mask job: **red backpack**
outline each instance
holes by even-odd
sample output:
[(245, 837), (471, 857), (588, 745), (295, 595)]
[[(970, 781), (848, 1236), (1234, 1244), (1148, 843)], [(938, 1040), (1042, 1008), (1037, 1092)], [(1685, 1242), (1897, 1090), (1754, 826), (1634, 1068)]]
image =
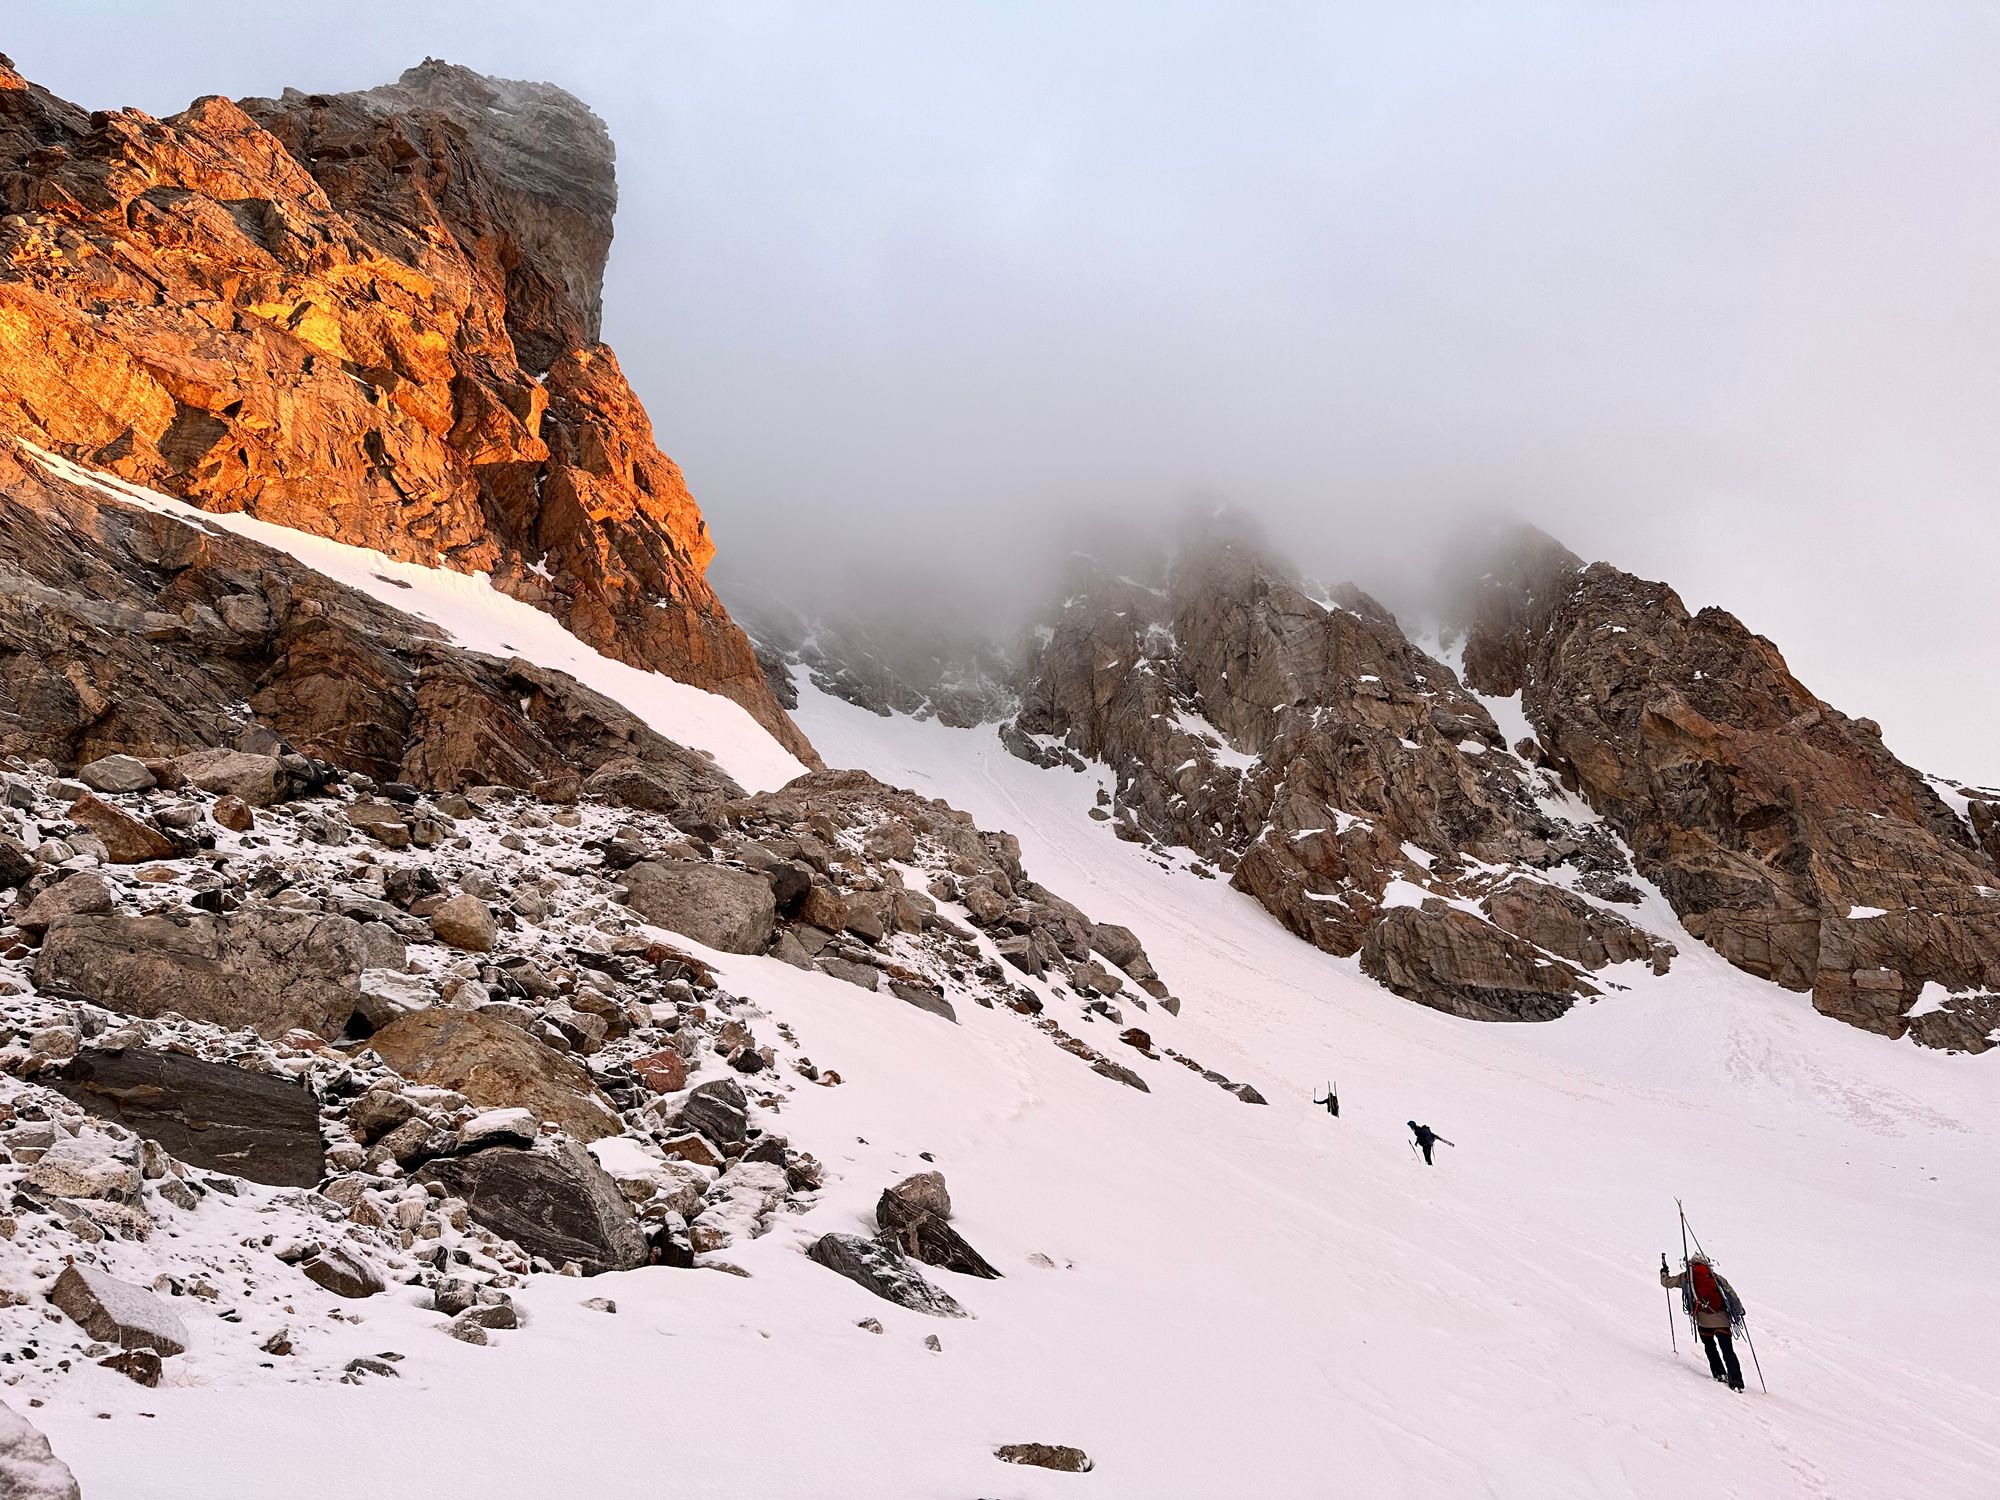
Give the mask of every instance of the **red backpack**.
[(1711, 1313), (1727, 1312), (1725, 1297), (1710, 1266), (1696, 1261), (1690, 1268), (1690, 1278), (1696, 1309)]

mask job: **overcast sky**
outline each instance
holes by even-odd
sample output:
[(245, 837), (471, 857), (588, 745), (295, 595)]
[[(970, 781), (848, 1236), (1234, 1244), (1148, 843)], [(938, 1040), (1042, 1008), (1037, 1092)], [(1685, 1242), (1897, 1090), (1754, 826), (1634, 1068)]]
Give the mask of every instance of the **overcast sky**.
[(67, 0), (14, 8), (1, 41), (27, 75), (88, 106), (174, 111), (198, 94), (365, 87), (428, 55), (568, 86), (607, 118), (618, 144), (621, 201), (605, 328), (710, 518), (730, 572), (807, 567), (889, 588), (921, 566), (960, 582), (1028, 569), (1035, 545), (1079, 514), (1161, 515), (1200, 493), (1255, 507), (1310, 570), (1372, 582), (1465, 504), (1511, 506), (1590, 554), (1675, 583), (1691, 606), (1721, 603), (1776, 640), (1810, 688), (1884, 724), (1891, 746), (1927, 769), (2000, 782), (2000, 5), (1895, 3), (1253, 4), (510, 4)]

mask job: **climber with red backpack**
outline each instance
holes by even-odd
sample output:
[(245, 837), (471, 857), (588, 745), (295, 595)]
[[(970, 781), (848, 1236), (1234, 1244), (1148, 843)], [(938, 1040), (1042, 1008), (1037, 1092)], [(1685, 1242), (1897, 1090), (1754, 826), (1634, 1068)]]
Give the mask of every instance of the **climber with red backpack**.
[(1686, 1262), (1683, 1273), (1670, 1273), (1665, 1256), (1661, 1255), (1660, 1278), (1664, 1287), (1681, 1289), (1683, 1308), (1701, 1338), (1714, 1379), (1726, 1382), (1732, 1391), (1744, 1391), (1745, 1383), (1733, 1346), (1733, 1332), (1743, 1326), (1744, 1306), (1726, 1279), (1716, 1272), (1706, 1254), (1697, 1249)]

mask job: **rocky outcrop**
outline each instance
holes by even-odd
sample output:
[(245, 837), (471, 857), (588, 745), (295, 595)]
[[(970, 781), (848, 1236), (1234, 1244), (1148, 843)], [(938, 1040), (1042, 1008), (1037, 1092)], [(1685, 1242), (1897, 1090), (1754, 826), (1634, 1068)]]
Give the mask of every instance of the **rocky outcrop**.
[(245, 1026), (274, 1039), (296, 1029), (327, 1038), (339, 1036), (355, 1009), (364, 954), (358, 924), (345, 917), (302, 913), (273, 907), (244, 910), (231, 917), (204, 915), (171, 916), (70, 915), (49, 926), (34, 974), (43, 990), (73, 994), (129, 1015), (152, 1017), (170, 1012), (227, 1026)]
[[(1369, 971), (1401, 993), (1458, 1014), (1489, 1019), (1546, 1019), (1564, 1011), (1583, 971), (1637, 956), (1664, 966), (1673, 949), (1604, 909), (1630, 867), (1613, 839), (1555, 813), (1536, 769), (1513, 753), (1490, 713), (1442, 661), (1417, 648), (1383, 607), (1356, 589), (1319, 590), (1268, 558), (1258, 540), (1225, 518), (1192, 534), (1157, 583), (1080, 561), (1062, 610), (1032, 650), (1020, 717), (1001, 734), (1011, 750), (1045, 765), (1088, 756), (1114, 768), (1118, 789), (1101, 813), (1122, 838), (1192, 850), (1198, 874), (1224, 872), (1297, 935), (1334, 954), (1367, 953)], [(1509, 876), (1549, 873), (1525, 886), (1483, 916), (1467, 909)], [(1451, 904), (1433, 919), (1421, 910), (1430, 898)]]
[(1821, 1012), (1884, 1034), (1973, 1051), (1989, 1047), (2000, 1012), (2000, 871), (1970, 818), (1960, 818), (1927, 780), (1894, 758), (1871, 721), (1850, 718), (1814, 696), (1791, 674), (1777, 648), (1719, 608), (1690, 613), (1672, 590), (1602, 563), (1587, 565), (1537, 532), (1509, 537), (1467, 593), (1465, 662), (1469, 682), (1490, 695), (1519, 693), (1543, 757), (1618, 830), (1689, 929), (1738, 967), (1791, 989), (1811, 991)]
[(647, 417), (596, 331), (615, 192), (608, 135), (581, 102), (550, 86), (496, 81), (431, 60), (381, 90), (231, 102), (211, 96), (162, 121), (131, 110), (89, 115), (0, 68), (0, 428), (209, 509), (235, 510), (428, 565), (491, 573), (499, 587), (550, 611), (596, 649), (736, 699), (801, 757), (812, 752), (772, 697), (752, 650), (704, 579), (714, 545), (677, 467), (656, 449)]
[(0, 752), (71, 766), (121, 752), (138, 759), (171, 757), (182, 780), (260, 808), (313, 780), (298, 755), (381, 780), (447, 790), (498, 783), (566, 797), (597, 772), (616, 767), (622, 777), (592, 783), (606, 797), (646, 777), (645, 806), (711, 813), (740, 790), (705, 758), (668, 741), (619, 705), (559, 672), (465, 652), (440, 640), (436, 627), (376, 603), (255, 542), (133, 506), (53, 475), (13, 444), (0, 443)]
[(580, 1146), (565, 1141), (543, 1151), (497, 1147), (432, 1164), (427, 1171), (465, 1201), (470, 1213), (482, 1224), (558, 1268), (572, 1261), (587, 1275), (644, 1265), (649, 1255), (646, 1234), (615, 1183)]
[(309, 1088), (280, 1078), (170, 1052), (85, 1048), (48, 1082), (104, 1120), (122, 1125), (192, 1165), (276, 1186), (315, 1187), (326, 1175), (317, 1101)]

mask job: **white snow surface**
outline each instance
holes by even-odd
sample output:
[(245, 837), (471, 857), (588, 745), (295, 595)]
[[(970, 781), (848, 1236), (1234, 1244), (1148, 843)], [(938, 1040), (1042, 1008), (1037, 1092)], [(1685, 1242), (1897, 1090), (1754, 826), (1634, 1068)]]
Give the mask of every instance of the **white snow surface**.
[[(147, 1391), (100, 1370), (80, 1371), (83, 1393), (34, 1414), (93, 1500), (365, 1495), (383, 1500), (531, 1500), (661, 1494), (921, 1500), (950, 1496), (1311, 1497), (1991, 1497), (2000, 1463), (1992, 1165), (2000, 1127), (1991, 1061), (1932, 1054), (1825, 1020), (1801, 997), (1742, 977), (1683, 933), (1673, 973), (1544, 1025), (1482, 1026), (1409, 1004), (1298, 941), (1226, 884), (1159, 867), (1086, 816), (1102, 775), (1035, 768), (1008, 755), (991, 732), (868, 714), (802, 687), (801, 724), (830, 765), (860, 765), (1018, 835), (1030, 874), (1102, 921), (1129, 923), (1186, 1009), (1178, 1020), (1124, 1000), (1125, 1020), (1271, 1099), (1250, 1107), (1177, 1065), (1121, 1048), (1109, 1023), (1079, 1024), (1080, 1035), (1144, 1074), (1146, 1095), (1094, 1074), (1011, 1013), (959, 1003), (960, 1024), (773, 960), (705, 952), (729, 989), (794, 1029), (814, 1061), (847, 1081), (793, 1095), (779, 1126), (829, 1168), (818, 1206), (727, 1252), (750, 1276), (659, 1268), (578, 1280), (540, 1276), (515, 1294), (527, 1326), (484, 1349), (440, 1336), (403, 1288), (358, 1305), (357, 1348), (401, 1350), (400, 1378), (308, 1385), (262, 1369)], [(993, 1283), (930, 1271), (974, 1316), (948, 1322), (897, 1309), (803, 1258), (803, 1244), (826, 1230), (866, 1232), (881, 1187), (933, 1164), (947, 1175), (958, 1229), (1006, 1275)], [(1769, 1394), (1731, 1395), (1706, 1375), (1657, 1280), (1660, 1253), (1679, 1255), (1675, 1195), (1748, 1306)], [(1097, 1462), (1087, 1477), (998, 1465), (996, 1443), (1076, 1443)], [(1456, 1141), (1426, 1170), (1407, 1144), (1411, 1117)], [(1342, 1096), (1338, 1121), (1310, 1103), (1331, 1078)]]
[(293, 557), (327, 577), (391, 607), (434, 624), (445, 639), (465, 649), (505, 658), (518, 657), (567, 674), (617, 701), (666, 738), (708, 755), (750, 792), (774, 789), (807, 770), (741, 706), (722, 696), (600, 654), (567, 631), (552, 615), (498, 591), (487, 574), (469, 574), (393, 560), (379, 551), (349, 545), (237, 513), (212, 513), (73, 462), (17, 439), (53, 474), (119, 501), (247, 538)]

